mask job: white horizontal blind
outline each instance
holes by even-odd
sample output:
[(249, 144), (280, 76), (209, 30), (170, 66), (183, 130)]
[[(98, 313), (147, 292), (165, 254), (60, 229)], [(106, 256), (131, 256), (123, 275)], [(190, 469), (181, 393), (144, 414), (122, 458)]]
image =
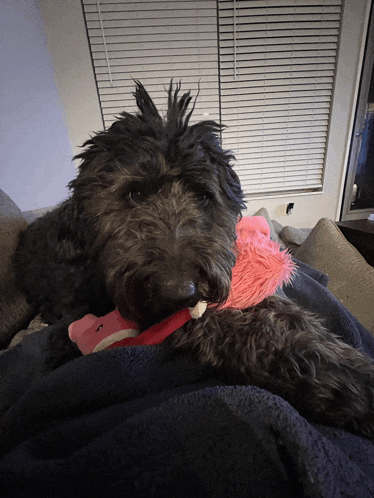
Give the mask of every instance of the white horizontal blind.
[(96, 79), (105, 127), (109, 127), (121, 111), (133, 112), (136, 108), (133, 92), (135, 87), (133, 79), (139, 79), (150, 94), (159, 110), (165, 113), (167, 97), (165, 90), (173, 77), (175, 83), (182, 81), (181, 93), (191, 90), (191, 96), (196, 96), (200, 80), (200, 91), (192, 121), (207, 119), (219, 120), (217, 13), (216, 0), (193, 1), (107, 0), (82, 0)]
[(229, 127), (223, 134), (223, 146), (232, 149), (237, 159), (236, 169), (241, 179), (244, 191), (248, 195), (321, 190), (325, 156), (342, 10), (342, 0), (239, 0), (233, 1), (219, 0), (219, 31), (222, 122)]

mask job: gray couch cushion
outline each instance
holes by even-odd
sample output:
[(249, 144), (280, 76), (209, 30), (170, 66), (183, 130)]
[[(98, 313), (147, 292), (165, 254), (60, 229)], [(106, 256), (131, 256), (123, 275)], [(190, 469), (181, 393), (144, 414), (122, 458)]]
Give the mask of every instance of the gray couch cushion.
[(296, 258), (322, 271), (330, 276), (328, 288), (345, 306), (370, 332), (374, 334), (374, 268), (369, 265), (361, 255), (347, 240), (333, 221), (323, 217), (315, 226), (308, 237), (294, 253)]
[(16, 247), (19, 231), (27, 227), (27, 223), (20, 210), (16, 204), (0, 189), (0, 347), (7, 343), (10, 339), (32, 316), (32, 310), (19, 290), (15, 286), (14, 276), (12, 270), (11, 257)]

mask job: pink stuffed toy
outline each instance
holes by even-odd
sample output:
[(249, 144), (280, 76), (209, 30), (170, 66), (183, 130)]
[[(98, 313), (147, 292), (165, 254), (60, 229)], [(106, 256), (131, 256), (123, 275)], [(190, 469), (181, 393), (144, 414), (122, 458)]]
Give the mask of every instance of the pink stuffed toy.
[(72, 341), (76, 343), (82, 353), (86, 354), (112, 348), (121, 346), (140, 345), (152, 345), (161, 343), (166, 337), (186, 323), (191, 318), (199, 318), (204, 312), (207, 306), (206, 303), (200, 302), (194, 308), (182, 310), (140, 334), (136, 327), (135, 323), (125, 319), (121, 315), (117, 309), (103, 317), (97, 317), (90, 314), (85, 316), (81, 319), (72, 323), (69, 327), (69, 336)]
[[(295, 265), (287, 251), (281, 251), (279, 244), (270, 239), (270, 229), (266, 221), (262, 216), (256, 217), (244, 217), (237, 223), (237, 236), (236, 247), (237, 257), (236, 264), (232, 271), (232, 280), (230, 293), (227, 300), (219, 309), (228, 308), (243, 309), (257, 304), (267, 297), (273, 295), (278, 287), (289, 282), (295, 269)], [(103, 317), (88, 315), (70, 325), (69, 330), (69, 338), (75, 342), (83, 354), (90, 353), (121, 346), (159, 344), (169, 335), (183, 325), (189, 320), (199, 318), (205, 311), (208, 303), (200, 302), (194, 308), (186, 309), (180, 311), (158, 324), (139, 334), (136, 324), (121, 317), (118, 310), (114, 311)]]

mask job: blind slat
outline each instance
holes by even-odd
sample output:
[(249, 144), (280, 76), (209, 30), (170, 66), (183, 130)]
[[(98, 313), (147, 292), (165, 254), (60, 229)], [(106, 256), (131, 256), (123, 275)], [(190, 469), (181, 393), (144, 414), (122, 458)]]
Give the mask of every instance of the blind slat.
[(320, 162), (316, 159), (310, 158), (303, 161), (299, 160), (295, 160), (289, 163), (283, 162), (277, 162), (269, 163), (266, 167), (260, 166), (262, 167), (253, 167), (250, 172), (242, 172), (243, 177), (255, 175), (270, 174), (277, 175), (282, 173), (286, 171), (296, 172), (300, 172), (300, 165), (305, 163), (307, 173), (311, 172), (315, 172), (320, 170)]
[[(263, 91), (270, 92), (279, 91), (281, 92), (294, 90), (305, 89), (306, 91), (318, 88), (330, 88), (333, 81), (333, 77), (325, 77), (323, 76), (319, 78), (299, 78), (291, 79), (283, 78), (278, 80), (274, 80), (248, 81), (246, 83), (246, 88), (241, 92), (240, 96), (251, 95), (254, 93), (260, 93)], [(236, 96), (237, 92), (236, 88), (228, 87), (220, 93), (228, 99)]]
[[(119, 64), (123, 63), (128, 59), (135, 59), (139, 60), (150, 57), (157, 57), (162, 60), (164, 57), (165, 48), (160, 48), (144, 47), (143, 49), (139, 48), (136, 50), (121, 51), (113, 50), (110, 45), (110, 48), (109, 60), (115, 64)], [(217, 52), (216, 47), (209, 46), (203, 47), (186, 47), (180, 48), (170, 47), (168, 48), (169, 56), (178, 59), (188, 58), (193, 60), (197, 57), (211, 61), (216, 56)], [(106, 59), (105, 51), (95, 51), (93, 54), (93, 58), (96, 66), (102, 63), (99, 61), (105, 61)]]
[[(124, 43), (119, 43), (107, 44), (115, 57), (118, 53), (123, 55), (123, 57), (127, 56), (126, 54), (133, 52), (135, 53), (139, 52), (141, 58), (143, 56), (142, 51), (148, 50), (152, 50), (160, 51), (160, 53), (164, 54), (166, 50), (174, 52), (189, 53), (198, 50), (199, 52), (206, 49), (211, 50), (213, 47), (216, 54), (217, 52), (217, 48), (212, 46), (211, 38), (205, 39), (186, 39), (177, 40), (177, 39), (162, 41), (161, 42), (158, 36), (157, 42), (150, 37), (149, 41), (138, 42), (134, 39), (130, 42), (130, 38), (126, 41), (126, 45), (124, 47)], [(91, 46), (93, 57), (98, 57), (98, 54), (105, 54), (104, 43), (91, 44)]]
[[(116, 40), (118, 36), (137, 36), (141, 37), (149, 35), (151, 31), (152, 33), (153, 40), (157, 40), (155, 35), (166, 35), (164, 34), (173, 35), (184, 34), (188, 33), (190, 38), (191, 38), (192, 33), (197, 32), (195, 33), (203, 32), (214, 37), (216, 33), (216, 25), (212, 23), (208, 24), (186, 23), (186, 25), (175, 25), (173, 22), (168, 25), (162, 26), (151, 26), (130, 26), (125, 28), (123, 27), (107, 27), (108, 35), (108, 44)], [(101, 30), (99, 27), (95, 28), (88, 27), (88, 32), (90, 37), (101, 37)]]
[[(335, 5), (342, 6), (342, 0), (308, 0), (307, 2), (302, 0), (240, 0), (240, 4), (244, 9), (249, 7), (253, 8), (274, 7), (279, 7), (280, 5), (287, 6), (305, 7), (306, 4), (310, 6), (316, 6)], [(232, 9), (233, 5), (233, 0), (220, 0), (220, 9), (224, 10), (227, 9)], [(103, 0), (109, 2), (111, 0)]]
[(194, 19), (203, 23), (206, 22), (203, 18), (208, 17), (216, 18), (216, 9), (205, 9), (199, 8), (184, 10), (172, 10), (168, 9), (161, 9), (153, 10), (151, 19), (148, 11), (106, 11), (102, 8), (100, 16), (98, 12), (86, 13), (86, 20), (88, 25), (94, 27), (100, 24), (100, 18), (105, 27), (113, 27), (117, 25), (124, 25), (122, 26), (133, 25), (148, 26), (168, 24), (171, 19), (175, 23), (182, 25), (192, 23)]
[[(236, 60), (240, 62), (242, 65), (250, 63), (257, 63), (264, 60), (268, 61), (271, 60), (276, 65), (278, 59), (282, 59), (282, 64), (289, 64), (291, 60), (293, 64), (307, 63), (308, 61), (313, 62), (317, 59), (323, 62), (328, 61), (334, 61), (336, 56), (336, 48), (332, 50), (324, 49), (318, 50), (307, 50), (302, 51), (298, 50), (278, 51), (274, 51), (250, 53), (244, 53), (236, 52)], [(233, 54), (225, 55), (221, 54), (221, 65), (226, 68), (231, 68), (233, 64), (232, 57)]]
[[(107, 46), (112, 47), (113, 50), (118, 50), (118, 45), (124, 49), (130, 44), (143, 43), (150, 43), (152, 47), (162, 46), (163, 43), (167, 43), (182, 42), (187, 46), (197, 41), (209, 41), (211, 47), (212, 41), (212, 36), (217, 34), (214, 30), (208, 31), (194, 31), (193, 36), (189, 33), (168, 29), (169, 30), (164, 29), (155, 34), (150, 34), (150, 29), (144, 30), (140, 33), (139, 30), (125, 30), (122, 35), (114, 35), (106, 34), (105, 37)], [(89, 33), (90, 44), (94, 49), (96, 44), (97, 45), (103, 46), (103, 40), (101, 30), (93, 30), (95, 33)]]
[[(252, 2), (249, 6), (246, 2), (241, 2), (237, 4), (237, 16), (242, 17), (243, 14), (250, 13), (251, 17), (256, 18), (259, 16), (268, 18), (270, 16), (280, 16), (278, 15), (292, 16), (296, 15), (300, 18), (306, 14), (307, 14), (323, 19), (325, 14), (329, 15), (324, 17), (329, 20), (331, 14), (335, 14), (339, 15), (341, 11), (341, 7), (338, 5), (299, 5), (289, 6), (285, 4), (281, 5), (281, 2), (274, 6), (258, 7), (254, 7)], [(224, 23), (226, 18), (228, 18), (228, 23), (232, 19), (234, 10), (231, 8), (221, 9), (220, 22)]]
[[(335, 28), (317, 28), (313, 29), (309, 28), (308, 30), (290, 28), (287, 30), (283, 29), (275, 30), (273, 29), (270, 34), (266, 29), (262, 30), (255, 30), (252, 32), (246, 32), (245, 38), (238, 38), (238, 44), (251, 43), (253, 39), (265, 39), (272, 40), (279, 37), (292, 37), (302, 39), (304, 35), (307, 35), (315, 37), (322, 36), (339, 36), (339, 26)], [(226, 32), (220, 30), (220, 39), (227, 45), (233, 42), (233, 29)]]
[[(262, 160), (262, 167), (265, 168), (267, 161), (281, 160), (294, 159), (305, 157), (315, 157), (315, 158), (319, 155), (322, 159), (321, 163), (322, 165), (325, 148), (321, 147), (312, 151), (314, 152), (296, 149), (292, 150), (279, 150), (275, 152), (269, 152), (255, 153), (251, 152), (246, 154), (237, 152), (235, 148), (232, 149), (238, 161), (242, 160), (248, 162), (248, 164), (254, 164), (258, 165)], [(244, 169), (247, 171), (248, 168), (246, 164)], [(239, 165), (239, 171), (242, 166)]]
[[(262, 22), (247, 24), (247, 29), (251, 28), (252, 33), (256, 34), (260, 31), (264, 31), (268, 32), (268, 36), (272, 37), (272, 33), (285, 32), (290, 30), (294, 33), (298, 33), (298, 36), (302, 36), (304, 32), (306, 35), (309, 30), (314, 29), (318, 30), (321, 26), (326, 29), (339, 29), (339, 22), (334, 20), (332, 21), (322, 21), (321, 23), (318, 21), (307, 21), (300, 23), (299, 29), (295, 29), (295, 22), (271, 22), (273, 23)], [(220, 30), (224, 33), (234, 33), (234, 29), (233, 25), (220, 25)], [(247, 38), (247, 32), (242, 29), (239, 29), (236, 33), (238, 38)]]
[[(101, 11), (105, 12), (112, 11), (125, 11), (132, 12), (139, 11), (152, 12), (153, 16), (153, 11), (170, 9), (175, 10), (186, 10), (186, 0), (172, 1), (173, 0), (165, 1), (141, 1), (135, 2), (123, 0), (100, 0)], [(212, 1), (196, 0), (188, 0), (188, 4), (191, 9), (196, 8), (203, 9), (212, 8)], [(85, 13), (97, 12), (97, 0), (82, 0), (84, 7)]]
[[(109, 77), (105, 80), (98, 81), (98, 78), (96, 77), (97, 84), (99, 92), (104, 91), (108, 93), (122, 88), (127, 89), (127, 95), (130, 96), (134, 90), (134, 81), (128, 77), (126, 73), (123, 78), (117, 77), (115, 86), (110, 84)], [(218, 81), (218, 73), (216, 72), (213, 74), (208, 74), (204, 73), (204, 88), (212, 88), (211, 94), (213, 95), (217, 93)], [(197, 88), (196, 83), (196, 75), (191, 76), (191, 72), (183, 76), (183, 83), (187, 89)], [(149, 71), (147, 74), (141, 74), (142, 78), (141, 81), (146, 88), (155, 83), (154, 76), (154, 72)], [(170, 81), (165, 77), (154, 90), (157, 92), (163, 90), (169, 85)], [(175, 81), (179, 81), (178, 76), (174, 75)], [(163, 73), (159, 73), (161, 78)]]
[[(240, 40), (236, 40), (236, 47), (237, 53), (245, 52), (246, 53), (250, 53), (258, 51), (262, 52), (266, 52), (270, 50), (274, 50), (285, 51), (289, 46), (301, 50), (307, 50), (324, 47), (331, 49), (332, 48), (336, 48), (337, 36), (335, 35), (331, 35), (329, 36), (324, 36), (322, 44), (319, 36), (312, 36), (290, 37), (286, 36), (275, 38), (257, 38), (255, 47), (253, 45), (251, 39)], [(233, 46), (232, 39), (222, 40), (221, 49), (221, 54), (233, 53)]]
[[(177, 68), (191, 67), (191, 64), (197, 65), (199, 68), (203, 62), (205, 67), (216, 68), (217, 64), (213, 61), (210, 53), (201, 53), (194, 56), (196, 57), (186, 56), (175, 57), (171, 53), (169, 60), (165, 60), (165, 57), (154, 56), (150, 53), (147, 59), (147, 62), (155, 67), (163, 67), (172, 65)], [(144, 59), (130, 58), (119, 59), (111, 57), (109, 59), (111, 66), (112, 72), (122, 72), (124, 67), (127, 70), (140, 70), (144, 71), (148, 64), (146, 64)], [(97, 59), (99, 60), (94, 60), (94, 64), (98, 74), (99, 74), (107, 70), (107, 60)]]
[[(182, 78), (184, 82), (186, 77), (191, 75), (191, 69), (185, 68), (176, 69), (170, 67), (167, 69), (151, 67), (147, 70), (148, 82), (148, 87), (153, 81), (154, 88), (161, 89), (168, 86), (171, 79), (178, 81)], [(144, 71), (140, 67), (137, 71), (129, 72), (128, 68), (120, 72), (115, 71), (113, 75), (113, 80), (115, 84), (119, 81), (125, 80), (138, 79), (145, 81), (144, 77)], [(218, 82), (217, 70), (214, 68), (211, 69), (201, 66), (194, 68), (194, 80), (196, 83), (195, 89), (197, 90), (197, 82), (206, 76), (215, 76)], [(108, 73), (100, 73), (96, 72), (96, 78), (99, 83), (103, 81), (109, 83), (110, 79)], [(217, 100), (217, 106), (218, 104), (218, 91), (216, 88)], [(155, 82), (155, 80), (160, 78), (163, 80)], [(132, 87), (134, 90), (134, 83)]]
[[(301, 65), (295, 65), (291, 64), (282, 66), (278, 65), (254, 65), (250, 67), (237, 68), (238, 78), (242, 79), (257, 74), (263, 77), (267, 74), (272, 74), (274, 78), (276, 75), (280, 76), (280, 72), (286, 73), (286, 77), (292, 76), (293, 72), (299, 72), (318, 71), (322, 69), (326, 71), (330, 70), (333, 75), (335, 68), (335, 63), (317, 64), (313, 64), (313, 63)], [(233, 69), (222, 69), (221, 74), (221, 79), (226, 78), (233, 82)], [(241, 88), (245, 88), (243, 84)]]

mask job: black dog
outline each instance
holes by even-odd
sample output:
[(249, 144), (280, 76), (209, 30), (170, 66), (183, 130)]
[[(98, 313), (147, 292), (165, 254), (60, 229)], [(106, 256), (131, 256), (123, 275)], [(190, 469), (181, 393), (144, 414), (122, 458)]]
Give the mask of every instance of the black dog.
[(213, 122), (205, 122), (188, 127), (189, 115), (184, 117), (191, 98), (187, 93), (178, 101), (178, 87), (173, 95), (170, 88), (167, 119), (163, 122), (144, 88), (139, 83), (135, 95), (141, 112), (137, 117), (124, 112), (108, 131), (99, 133), (85, 144), (88, 149), (78, 156), (82, 161), (77, 178), (71, 182), (72, 196), (59, 208), (33, 223), (21, 236), (15, 259), (18, 284), (41, 311), (44, 319), (50, 324), (80, 307), (84, 313), (91, 311), (102, 314), (111, 311), (116, 303), (123, 316), (134, 320), (144, 329), (180, 309), (194, 305), (200, 300), (218, 303), (226, 299), (230, 287), (231, 269), (236, 261), (233, 252), (236, 222), (244, 205), (240, 183), (230, 164), (231, 156), (220, 149), (215, 134), (221, 128)]
[[(84, 144), (86, 148), (78, 157), (82, 160), (77, 177), (69, 184), (73, 195), (58, 208), (32, 224), (21, 236), (14, 259), (18, 284), (50, 324), (62, 319), (66, 322), (90, 312), (102, 316), (117, 307), (124, 317), (135, 321), (142, 331), (180, 309), (193, 306), (199, 301), (222, 304), (228, 296), (232, 269), (235, 263), (235, 227), (244, 205), (240, 182), (231, 165), (232, 156), (220, 148), (217, 136), (221, 126), (210, 120), (189, 126), (191, 112), (186, 113), (192, 97), (187, 93), (178, 99), (179, 87), (170, 86), (167, 116), (162, 119), (145, 89), (138, 82), (135, 94), (139, 112), (136, 116), (124, 112), (108, 131), (100, 132)], [(252, 308), (239, 311), (210, 309), (198, 320), (190, 322), (170, 336), (169, 341), (177, 348), (193, 349), (201, 360), (227, 372), (235, 382), (258, 385), (283, 396), (312, 420), (345, 428), (374, 437), (374, 367), (361, 353), (329, 334), (315, 317), (288, 301), (273, 296)]]

